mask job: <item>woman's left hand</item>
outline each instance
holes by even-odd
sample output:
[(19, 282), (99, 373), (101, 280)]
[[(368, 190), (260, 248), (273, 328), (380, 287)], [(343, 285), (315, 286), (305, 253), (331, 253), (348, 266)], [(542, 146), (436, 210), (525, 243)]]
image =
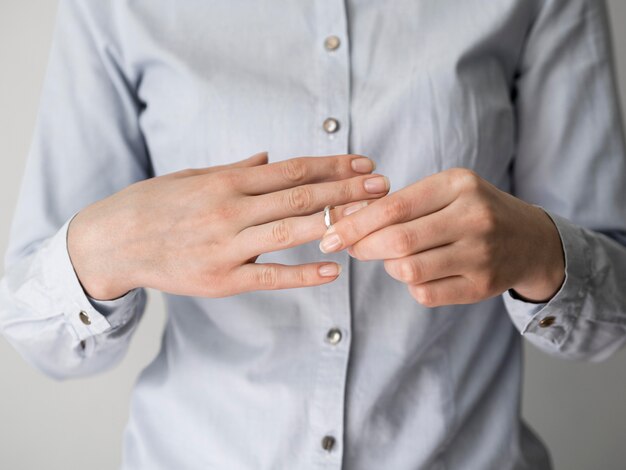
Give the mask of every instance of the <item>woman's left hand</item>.
[(322, 252), (333, 252), (348, 248), (351, 255), (360, 260), (384, 260), (385, 270), (394, 278), (408, 285), (409, 292), (421, 304), (431, 307), (443, 305), (474, 303), (502, 293), (510, 288), (528, 301), (545, 302), (557, 292), (564, 280), (565, 264), (560, 237), (554, 223), (544, 211), (496, 188), (473, 172), (465, 169), (451, 169), (428, 177), (342, 218), (329, 229), (320, 243)]

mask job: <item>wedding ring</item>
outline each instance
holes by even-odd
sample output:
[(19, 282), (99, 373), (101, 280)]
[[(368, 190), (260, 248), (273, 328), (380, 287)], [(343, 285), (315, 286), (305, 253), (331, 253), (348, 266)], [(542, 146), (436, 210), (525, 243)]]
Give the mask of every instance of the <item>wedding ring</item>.
[(324, 222), (326, 226), (327, 230), (328, 229), (332, 226), (331, 213), (332, 206), (331, 205), (327, 205), (323, 210), (324, 214)]

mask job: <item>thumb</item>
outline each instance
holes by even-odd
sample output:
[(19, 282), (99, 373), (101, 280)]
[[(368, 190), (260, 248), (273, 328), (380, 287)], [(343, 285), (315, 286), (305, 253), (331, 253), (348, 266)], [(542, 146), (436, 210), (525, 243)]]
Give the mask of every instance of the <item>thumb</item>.
[(247, 158), (230, 164), (214, 166), (205, 169), (205, 173), (212, 173), (225, 170), (237, 168), (253, 167), (268, 164), (268, 151), (264, 151), (255, 154)]

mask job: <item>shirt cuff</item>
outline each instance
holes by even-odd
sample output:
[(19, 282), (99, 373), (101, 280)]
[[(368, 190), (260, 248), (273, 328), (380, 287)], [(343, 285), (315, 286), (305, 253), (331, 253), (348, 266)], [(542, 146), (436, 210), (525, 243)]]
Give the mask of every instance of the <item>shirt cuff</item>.
[(75, 332), (78, 339), (82, 340), (120, 327), (129, 321), (135, 310), (135, 306), (140, 289), (135, 289), (117, 299), (110, 301), (99, 301), (89, 298), (82, 287), (74, 270), (67, 248), (67, 232), (72, 216), (50, 240), (43, 250), (42, 257), (44, 286), (54, 301), (53, 305), (59, 309)]
[(563, 248), (565, 260), (565, 279), (559, 291), (545, 304), (539, 304), (528, 302), (512, 296), (508, 291), (503, 294), (504, 303), (513, 322), (523, 335), (532, 336), (534, 340), (558, 347), (562, 346), (574, 328), (580, 316), (588, 292), (589, 280), (591, 276), (591, 263), (589, 247), (582, 229), (563, 218), (543, 209), (552, 220), (557, 228)]

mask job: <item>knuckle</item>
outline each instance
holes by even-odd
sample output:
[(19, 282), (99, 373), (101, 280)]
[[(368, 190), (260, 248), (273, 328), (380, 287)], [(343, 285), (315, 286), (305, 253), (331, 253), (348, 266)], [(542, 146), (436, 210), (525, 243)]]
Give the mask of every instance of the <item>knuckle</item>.
[(294, 274), (295, 280), (296, 285), (301, 286), (308, 286), (312, 284), (313, 280), (310, 275), (309, 277), (309, 272), (304, 268), (300, 268), (302, 269), (297, 269)]
[(307, 169), (306, 165), (303, 160), (299, 159), (287, 160), (282, 167), (283, 177), (290, 182), (295, 183), (299, 183), (303, 181), (306, 177), (307, 173)]
[(476, 190), (480, 187), (481, 179), (479, 175), (474, 171), (470, 169), (464, 168), (456, 168), (449, 170), (452, 181), (456, 186), (465, 191), (470, 191)]
[(396, 278), (400, 281), (400, 269), (399, 265), (397, 261), (393, 259), (386, 259), (383, 261), (383, 265), (385, 270), (391, 277)]
[(272, 241), (281, 246), (285, 246), (291, 244), (293, 240), (292, 231), (287, 221), (285, 220), (281, 220), (274, 223), (271, 230)]
[(221, 171), (215, 175), (221, 178), (222, 183), (229, 188), (238, 188), (242, 186), (243, 178), (243, 173), (237, 169), (232, 169), (225, 171)]
[(257, 280), (259, 285), (264, 288), (268, 288), (268, 289), (276, 287), (278, 282), (278, 274), (276, 268), (272, 266), (264, 266), (259, 271)]
[(486, 206), (482, 206), (476, 210), (474, 216), (474, 223), (478, 230), (482, 234), (491, 234), (496, 230), (497, 224), (496, 216), (494, 212), (490, 207)]
[(496, 276), (494, 276), (492, 272), (489, 271), (484, 274), (482, 282), (482, 288), (480, 291), (481, 296), (486, 297), (490, 296), (494, 292), (496, 291), (498, 282)]
[(339, 157), (334, 157), (331, 161), (330, 165), (331, 175), (340, 178), (347, 174), (347, 167), (345, 161), (346, 160)]
[(479, 273), (475, 273), (472, 281), (473, 287), (468, 294), (474, 301), (478, 301), (486, 298), (490, 296), (493, 291), (495, 287), (495, 280), (488, 271), (484, 271)]
[(287, 201), (289, 208), (298, 213), (304, 212), (308, 210), (312, 207), (313, 199), (312, 191), (307, 187), (299, 187), (291, 189), (288, 193), (288, 199)]
[(212, 298), (216, 298), (220, 297), (222, 293), (215, 288), (210, 285), (205, 285), (205, 286), (202, 290), (202, 295), (203, 297)]
[(215, 193), (221, 193), (221, 194), (234, 192), (239, 193), (239, 188), (243, 185), (239, 185), (240, 179), (240, 175), (230, 171), (219, 171), (219, 172), (202, 175), (197, 182), (196, 189), (207, 197), (214, 197)]
[(404, 260), (399, 264), (400, 275), (401, 279), (405, 282), (410, 284), (414, 283), (418, 283), (422, 277), (423, 270), (419, 262), (415, 260)]
[(345, 243), (353, 241), (353, 249), (360, 240), (354, 241), (359, 233), (359, 227), (357, 223), (354, 219), (348, 217), (342, 219), (334, 225), (335, 232), (339, 234), (341, 238)]
[(419, 285), (417, 286), (412, 286), (411, 291), (412, 296), (421, 304), (427, 307), (431, 307), (435, 306), (435, 302), (434, 293), (430, 287), (423, 285)]
[(207, 175), (211, 180), (211, 181), (215, 180), (215, 183), (222, 187), (231, 187), (235, 184), (233, 172), (227, 171), (220, 171), (216, 173), (210, 173)]
[(339, 190), (339, 195), (341, 200), (344, 201), (351, 201), (354, 199), (355, 193), (353, 184), (347, 181), (340, 183)]
[(488, 268), (492, 263), (494, 259), (495, 255), (495, 248), (494, 244), (487, 240), (483, 240), (476, 244), (476, 250), (479, 257), (479, 266), (484, 268)]
[(349, 253), (352, 258), (362, 261), (365, 261), (369, 259), (367, 256), (368, 252), (370, 252), (370, 248), (367, 240), (362, 240), (353, 244), (349, 249)]
[(383, 208), (385, 220), (390, 221), (394, 221), (406, 219), (410, 215), (411, 209), (409, 201), (407, 199), (399, 197), (393, 197), (388, 199)]
[(199, 285), (198, 289), (202, 291), (204, 296), (213, 298), (219, 296), (219, 290), (217, 287), (220, 283), (220, 276), (216, 274), (214, 270), (209, 268), (201, 272), (198, 277), (199, 281)]
[(412, 249), (414, 245), (414, 237), (413, 232), (404, 228), (398, 228), (392, 232), (392, 239), (390, 245), (394, 253), (400, 256), (404, 256), (412, 253)]

